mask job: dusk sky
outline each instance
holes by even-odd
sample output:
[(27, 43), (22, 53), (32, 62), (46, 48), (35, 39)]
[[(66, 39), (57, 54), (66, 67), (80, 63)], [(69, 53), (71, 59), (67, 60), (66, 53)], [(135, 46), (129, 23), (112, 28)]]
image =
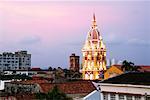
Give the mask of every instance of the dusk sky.
[(32, 54), (32, 66), (38, 66), (44, 68), (49, 67), (47, 66), (68, 68), (69, 64), (69, 57), (71, 53), (75, 53), (82, 58), (81, 50), (86, 38), (87, 34), (91, 27), (93, 13), (95, 13), (97, 22), (98, 28), (100, 32), (106, 45), (107, 51), (107, 59), (111, 59), (114, 58), (118, 60), (125, 60), (131, 61), (139, 65), (150, 65), (150, 1), (146, 0), (136, 1), (82, 1), (59, 1), (53, 2), (55, 1), (31, 0), (24, 1), (18, 0), (1, 0), (0, 3), (0, 53), (5, 51), (10, 52), (14, 52), (20, 50), (26, 50)]

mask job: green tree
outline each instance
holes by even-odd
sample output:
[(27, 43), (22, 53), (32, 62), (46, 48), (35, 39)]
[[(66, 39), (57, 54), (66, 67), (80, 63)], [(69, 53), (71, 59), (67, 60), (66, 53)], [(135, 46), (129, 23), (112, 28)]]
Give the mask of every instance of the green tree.
[(47, 95), (48, 94), (42, 93), (36, 93), (35, 96), (38, 100), (47, 100), (47, 97), (46, 99)]
[(67, 95), (59, 90), (57, 86), (54, 86), (54, 88), (46, 94), (41, 93), (37, 93), (36, 96), (37, 99), (42, 100), (74, 100), (72, 98), (68, 97), (67, 96)]
[(48, 69), (49, 71), (53, 71), (53, 67), (52, 69), (51, 65)]
[(133, 69), (133, 71), (140, 71), (138, 70), (142, 68), (139, 66), (134, 66)]
[(122, 64), (121, 69), (124, 71), (128, 71), (126, 72), (131, 71), (139, 71), (137, 70), (141, 68), (139, 66), (135, 66), (133, 62), (129, 62), (126, 60), (124, 60)]

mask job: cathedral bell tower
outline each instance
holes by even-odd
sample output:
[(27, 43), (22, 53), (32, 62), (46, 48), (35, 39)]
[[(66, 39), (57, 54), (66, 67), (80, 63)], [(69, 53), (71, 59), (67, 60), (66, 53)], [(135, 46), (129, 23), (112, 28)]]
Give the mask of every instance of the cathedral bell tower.
[(84, 45), (82, 49), (83, 58), (82, 59), (82, 78), (86, 80), (93, 80), (100, 79), (100, 74), (104, 71), (106, 70), (106, 48), (101, 35), (97, 28), (97, 27), (96, 21), (95, 14), (93, 14), (93, 18), (92, 25), (91, 29), (88, 34)]

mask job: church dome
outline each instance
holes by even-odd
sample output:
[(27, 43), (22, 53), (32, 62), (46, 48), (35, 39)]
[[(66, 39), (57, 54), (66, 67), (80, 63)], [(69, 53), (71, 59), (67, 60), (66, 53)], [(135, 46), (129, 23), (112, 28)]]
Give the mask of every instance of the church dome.
[(92, 26), (91, 29), (88, 34), (88, 38), (87, 39), (93, 42), (94, 41), (95, 42), (99, 40), (100, 40), (100, 32), (98, 31), (96, 22), (95, 13), (93, 16)]
[(99, 40), (100, 35), (98, 30), (96, 29), (92, 29), (90, 32), (91, 36), (91, 40)]

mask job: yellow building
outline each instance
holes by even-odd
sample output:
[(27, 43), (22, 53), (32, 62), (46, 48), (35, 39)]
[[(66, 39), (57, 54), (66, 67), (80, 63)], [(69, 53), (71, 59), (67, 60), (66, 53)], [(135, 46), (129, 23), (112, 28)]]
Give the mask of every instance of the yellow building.
[(95, 15), (93, 15), (93, 20), (91, 29), (88, 34), (84, 45), (82, 49), (83, 58), (82, 59), (82, 75), (83, 79), (88, 80), (92, 80), (99, 79), (100, 77), (100, 73), (105, 70), (106, 70), (106, 48), (101, 35), (99, 31), (98, 30), (96, 22)]
[[(110, 68), (105, 71), (104, 75), (104, 79), (106, 79), (117, 76), (118, 75), (120, 75), (126, 72), (126, 71), (121, 68), (122, 65), (112, 65)], [(135, 65), (141, 67), (136, 71), (143, 72), (150, 72), (150, 66), (140, 65)]]
[(108, 69), (107, 70), (104, 74), (104, 79), (106, 79), (117, 76), (118, 75), (123, 74), (125, 72), (121, 69), (121, 65), (113, 65)]

